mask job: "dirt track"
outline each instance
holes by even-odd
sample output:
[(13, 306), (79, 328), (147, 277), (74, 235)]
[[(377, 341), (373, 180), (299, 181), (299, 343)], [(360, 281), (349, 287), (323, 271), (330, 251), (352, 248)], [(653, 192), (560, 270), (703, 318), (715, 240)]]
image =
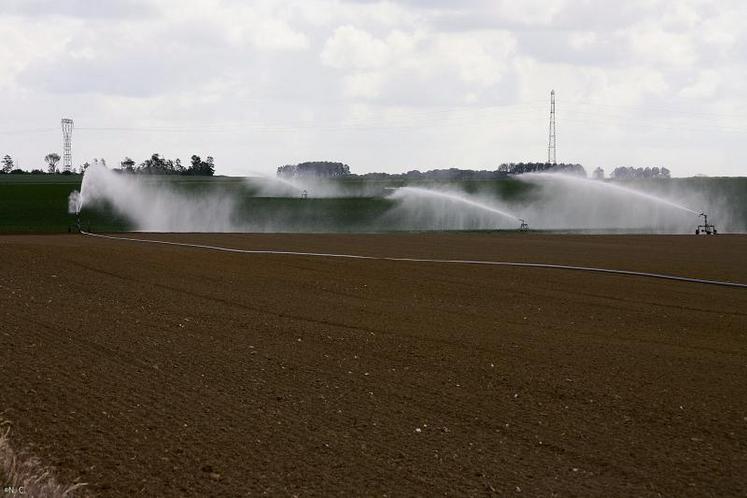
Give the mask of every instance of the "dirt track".
[[(89, 491), (102, 496), (166, 496), (452, 494), (647, 496), (747, 496), (747, 291), (686, 283), (552, 270), (231, 254), (194, 249), (103, 240), (73, 236), (0, 236), (0, 412), (14, 423), (14, 438), (56, 469), (62, 481), (89, 481)], [(374, 255), (527, 261), (597, 266), (747, 282), (747, 236), (589, 236), (404, 234), (400, 235), (153, 235), (149, 237), (245, 248), (342, 252)]]

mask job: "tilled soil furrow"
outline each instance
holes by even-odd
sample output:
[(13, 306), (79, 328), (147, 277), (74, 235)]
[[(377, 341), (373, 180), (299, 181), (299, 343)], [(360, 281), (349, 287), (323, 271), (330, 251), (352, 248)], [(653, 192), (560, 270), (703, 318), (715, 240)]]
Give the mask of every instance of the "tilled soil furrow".
[[(0, 258), (14, 264), (0, 266), (0, 404), (15, 424), (14, 434), (69, 482), (80, 476), (100, 496), (232, 496), (248, 494), (391, 495), (475, 494), (584, 495), (743, 495), (747, 401), (743, 291), (623, 277), (447, 265), (352, 261), (213, 253), (202, 250), (70, 237), (0, 237)], [(447, 258), (539, 260), (551, 253), (553, 262), (621, 267), (676, 273), (691, 261), (694, 274), (740, 276), (739, 238), (690, 239), (603, 237), (536, 237), (468, 235), (285, 236), (153, 234), (143, 236), (221, 245)], [(672, 267), (663, 267), (666, 253), (672, 253)], [(695, 256), (699, 250), (712, 269)]]

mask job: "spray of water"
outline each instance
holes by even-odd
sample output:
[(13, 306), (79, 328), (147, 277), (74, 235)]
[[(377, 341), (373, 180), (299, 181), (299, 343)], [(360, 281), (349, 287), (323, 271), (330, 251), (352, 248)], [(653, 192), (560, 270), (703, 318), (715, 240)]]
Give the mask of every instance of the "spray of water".
[(401, 187), (394, 190), (390, 198), (399, 201), (398, 210), (390, 218), (398, 220), (398, 224), (404, 228), (425, 229), (492, 229), (499, 225), (501, 219), (510, 220), (520, 225), (523, 221), (513, 214), (462, 192), (435, 190), (419, 187)]
[(634, 196), (648, 201), (678, 209), (697, 215), (701, 213), (667, 199), (638, 190), (612, 183), (596, 180), (592, 180), (574, 175), (558, 173), (528, 173), (519, 178), (542, 178), (568, 182), (595, 188), (606, 189), (622, 195)]
[(81, 193), (78, 191), (74, 191), (69, 195), (68, 202), (68, 212), (72, 214), (79, 214), (82, 207), (82, 202)]
[(78, 213), (84, 208), (106, 205), (112, 208), (115, 212), (129, 221), (137, 231), (172, 232), (229, 232), (242, 231), (244, 227), (235, 220), (236, 204), (234, 199), (219, 192), (212, 192), (190, 195), (148, 178), (116, 173), (102, 166), (91, 166), (86, 171), (83, 178), (80, 192), (73, 192), (69, 198), (69, 207), (71, 212)]
[(266, 174), (259, 172), (251, 172), (251, 176), (247, 177), (245, 180), (246, 185), (251, 189), (255, 190), (255, 194), (259, 197), (298, 197), (306, 190), (308, 194), (308, 189), (303, 185), (298, 182), (273, 175)]
[[(667, 195), (636, 189), (598, 180), (592, 180), (571, 175), (554, 173), (534, 173), (517, 176), (519, 180), (535, 186), (529, 195), (519, 201), (522, 211), (533, 220), (533, 227), (553, 230), (576, 229), (599, 231), (618, 230), (651, 233), (688, 233), (695, 229), (699, 212), (686, 206), (690, 204), (713, 207), (697, 192), (679, 189), (674, 190), (671, 183), (650, 182), (650, 188), (667, 189)], [(719, 215), (718, 220), (725, 219)]]
[(380, 197), (386, 195), (385, 186), (381, 182), (361, 180), (346, 181), (345, 179), (304, 176), (285, 178), (259, 172), (252, 172), (251, 176), (245, 179), (245, 186), (258, 197), (305, 197), (318, 199), (341, 198)]
[[(447, 230), (519, 228), (521, 221), (516, 213), (531, 221), (531, 228), (556, 230), (579, 229), (598, 231), (620, 230), (665, 233), (691, 233), (699, 222), (696, 211), (685, 206), (706, 206), (721, 231), (744, 230), (744, 215), (729, 224), (729, 209), (719, 204), (721, 197), (688, 187), (682, 188), (656, 182), (653, 188), (666, 189), (664, 196), (612, 184), (555, 174), (522, 175), (519, 179), (535, 185), (510, 202), (501, 201), (489, 187), (471, 195), (458, 190), (437, 190), (415, 186), (386, 190), (385, 182), (353, 182), (317, 180), (320, 190), (309, 188), (309, 197), (315, 196), (326, 185), (330, 197), (349, 197), (345, 200), (325, 199), (308, 202), (299, 198), (298, 188), (304, 188), (293, 179), (255, 179), (254, 187), (244, 183), (240, 189), (217, 182), (195, 189), (185, 188), (184, 183), (155, 177), (117, 173), (100, 166), (91, 166), (84, 175), (81, 191), (70, 194), (69, 209), (71, 213), (106, 207), (129, 221), (132, 229), (140, 231), (187, 232), (284, 232), (414, 230)], [(267, 196), (280, 199), (262, 199), (257, 187), (260, 182), (287, 193)], [(345, 195), (350, 188), (361, 188), (356, 195)], [(734, 195), (723, 197), (725, 203), (734, 203)]]
[(298, 185), (292, 181), (281, 177), (275, 176), (276, 177), (271, 177), (273, 181), (277, 182), (281, 184), (290, 188), (291, 190), (300, 191), (304, 190), (304, 188), (303, 187)]

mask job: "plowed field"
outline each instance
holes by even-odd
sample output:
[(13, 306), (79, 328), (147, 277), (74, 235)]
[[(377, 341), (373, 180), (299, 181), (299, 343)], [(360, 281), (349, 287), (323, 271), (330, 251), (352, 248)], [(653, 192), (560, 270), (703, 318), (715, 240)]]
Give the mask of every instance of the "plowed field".
[[(626, 276), (543, 269), (225, 253), (201, 249), (98, 239), (79, 235), (48, 236), (0, 236), (0, 414), (14, 423), (12, 440), (55, 468), (61, 482), (87, 481), (89, 492), (102, 496), (377, 495), (449, 495), (747, 496), (747, 290)], [(385, 256), (523, 261), (594, 266), (747, 282), (747, 236), (574, 236), (515, 234), (400, 234), (384, 235), (136, 235), (140, 237), (240, 248), (291, 250)]]

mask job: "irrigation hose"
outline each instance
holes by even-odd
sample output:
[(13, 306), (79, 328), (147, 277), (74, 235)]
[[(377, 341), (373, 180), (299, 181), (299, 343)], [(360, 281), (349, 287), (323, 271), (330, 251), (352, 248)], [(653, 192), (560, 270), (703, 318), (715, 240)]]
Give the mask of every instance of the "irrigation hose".
[(97, 234), (81, 230), (80, 233), (87, 236), (115, 240), (168, 245), (244, 254), (300, 256), (383, 261), (444, 264), (457, 264), (519, 267), (553, 269), (602, 273), (660, 279), (735, 288), (747, 288), (747, 284), (743, 283), (703, 279), (673, 275), (625, 270), (553, 264), (498, 261), (442, 259), (390, 257), (327, 253), (271, 250), (255, 250), (231, 248), (217, 246), (125, 237)]

